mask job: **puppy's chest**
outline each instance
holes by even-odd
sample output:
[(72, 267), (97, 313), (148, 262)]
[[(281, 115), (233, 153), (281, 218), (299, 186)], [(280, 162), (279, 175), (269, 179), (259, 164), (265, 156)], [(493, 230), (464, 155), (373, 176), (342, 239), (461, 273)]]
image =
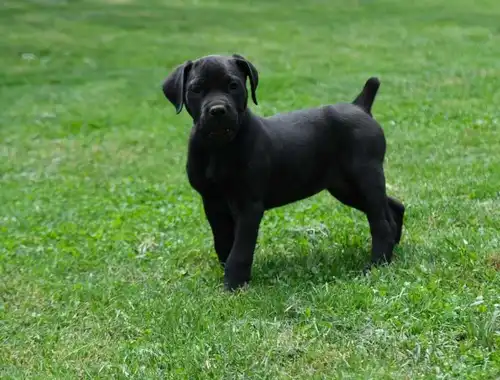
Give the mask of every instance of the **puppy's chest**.
[(205, 166), (203, 175), (206, 181), (217, 186), (220, 190), (225, 192), (238, 191), (239, 187), (244, 186), (244, 176), (243, 174), (245, 170), (239, 163), (237, 159), (232, 159), (222, 158), (215, 156), (213, 156), (208, 158)]
[(229, 181), (234, 177), (235, 167), (235, 163), (228, 160), (223, 160), (217, 157), (209, 156), (204, 167), (204, 172), (203, 174), (206, 180), (216, 183), (221, 183)]

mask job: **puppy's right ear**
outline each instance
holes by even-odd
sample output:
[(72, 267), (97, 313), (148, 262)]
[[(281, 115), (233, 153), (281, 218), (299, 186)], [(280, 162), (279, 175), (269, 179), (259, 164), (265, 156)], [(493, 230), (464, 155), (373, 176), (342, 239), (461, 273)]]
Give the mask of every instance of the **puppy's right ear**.
[(177, 67), (165, 80), (162, 87), (165, 97), (173, 104), (176, 109), (176, 113), (179, 114), (182, 110), (184, 104), (185, 86), (187, 78), (192, 67), (192, 61), (188, 60), (183, 64)]

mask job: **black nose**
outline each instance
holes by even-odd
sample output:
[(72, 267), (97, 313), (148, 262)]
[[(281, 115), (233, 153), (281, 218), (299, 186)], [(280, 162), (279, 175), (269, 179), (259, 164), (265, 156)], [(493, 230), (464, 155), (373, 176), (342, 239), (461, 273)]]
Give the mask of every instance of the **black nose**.
[(209, 108), (209, 112), (211, 116), (222, 116), (226, 113), (226, 109), (224, 105), (215, 105)]

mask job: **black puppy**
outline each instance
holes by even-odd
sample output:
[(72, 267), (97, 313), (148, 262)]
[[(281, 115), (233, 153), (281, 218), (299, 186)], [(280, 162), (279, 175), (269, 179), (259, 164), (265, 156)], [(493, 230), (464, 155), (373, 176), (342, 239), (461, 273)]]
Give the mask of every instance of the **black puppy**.
[(258, 73), (254, 65), (243, 57), (237, 54), (230, 56), (208, 56), (181, 64), (168, 76), (163, 85), (163, 93), (180, 114), (184, 105), (194, 122), (189, 141), (187, 165), (187, 173), (191, 186), (201, 195), (206, 216), (213, 232), (215, 249), (220, 261), (225, 266), (224, 281), (226, 289), (234, 290), (249, 281), (259, 227), (264, 211), (309, 197), (326, 189), (338, 200), (365, 213), (368, 219), (372, 238), (372, 254), (370, 266), (390, 262), (394, 245), (400, 241), (405, 207), (397, 200), (387, 196), (383, 164), (386, 148), (386, 143), (382, 127), (371, 117), (371, 108), (379, 86), (378, 78), (370, 78), (362, 91), (352, 103), (344, 103), (264, 117), (255, 116), (247, 106), (248, 94), (245, 81), (249, 77), (252, 100), (257, 105)]

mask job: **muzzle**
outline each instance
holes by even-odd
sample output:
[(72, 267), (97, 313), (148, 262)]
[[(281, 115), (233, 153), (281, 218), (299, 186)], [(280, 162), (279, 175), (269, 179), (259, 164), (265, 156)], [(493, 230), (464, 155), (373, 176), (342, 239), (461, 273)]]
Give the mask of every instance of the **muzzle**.
[(201, 119), (201, 130), (205, 138), (212, 143), (219, 144), (223, 144), (232, 140), (238, 131), (238, 114), (234, 108), (227, 101), (216, 100), (208, 103), (204, 108)]

